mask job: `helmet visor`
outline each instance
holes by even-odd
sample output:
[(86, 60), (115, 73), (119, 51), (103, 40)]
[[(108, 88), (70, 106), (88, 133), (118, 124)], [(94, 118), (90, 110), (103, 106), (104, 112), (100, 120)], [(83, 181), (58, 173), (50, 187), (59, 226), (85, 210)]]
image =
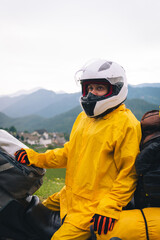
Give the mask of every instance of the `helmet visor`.
[(107, 90), (108, 89), (106, 94), (104, 95), (105, 97), (111, 95), (112, 93), (112, 85), (105, 79), (87, 79), (89, 80), (84, 80), (80, 81), (82, 86), (82, 93), (83, 97), (87, 96), (89, 91), (88, 89), (90, 84), (105, 85), (107, 86)]

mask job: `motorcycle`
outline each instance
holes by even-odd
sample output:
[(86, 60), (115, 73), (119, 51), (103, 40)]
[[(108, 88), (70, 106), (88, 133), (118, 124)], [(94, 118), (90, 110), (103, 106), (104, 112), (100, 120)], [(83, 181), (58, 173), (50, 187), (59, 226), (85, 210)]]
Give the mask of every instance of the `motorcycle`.
[(60, 213), (52, 211), (47, 208), (42, 204), (37, 196), (33, 194), (39, 189), (43, 182), (43, 177), (45, 173), (45, 169), (38, 168), (33, 166), (29, 166), (23, 165), (17, 162), (14, 157), (14, 153), (18, 150), (22, 148), (27, 148), (27, 146), (22, 143), (4, 130), (0, 130), (0, 240), (49, 240), (52, 236), (58, 229), (61, 225)]

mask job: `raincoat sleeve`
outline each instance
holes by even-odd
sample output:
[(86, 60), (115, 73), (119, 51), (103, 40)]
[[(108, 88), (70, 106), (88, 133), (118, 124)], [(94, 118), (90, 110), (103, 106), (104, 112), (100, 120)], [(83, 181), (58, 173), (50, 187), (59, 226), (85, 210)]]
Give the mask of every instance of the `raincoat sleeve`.
[(139, 145), (141, 137), (140, 123), (136, 126), (131, 126), (125, 127), (119, 132), (117, 131), (118, 136), (114, 144), (114, 161), (118, 172), (117, 177), (114, 181), (110, 191), (101, 200), (98, 206), (97, 212), (98, 214), (117, 219), (119, 218), (120, 211), (122, 210), (122, 207), (126, 206), (130, 200), (131, 200), (136, 187), (137, 177), (136, 171), (134, 166), (136, 157), (139, 152)]
[(26, 149), (24, 150), (28, 153), (27, 154), (30, 164), (28, 165), (34, 165), (41, 168), (65, 168), (67, 163), (68, 150), (69, 142), (68, 142), (66, 143), (65, 143), (63, 148), (57, 148), (53, 150), (49, 150), (44, 153), (38, 153), (31, 149)]

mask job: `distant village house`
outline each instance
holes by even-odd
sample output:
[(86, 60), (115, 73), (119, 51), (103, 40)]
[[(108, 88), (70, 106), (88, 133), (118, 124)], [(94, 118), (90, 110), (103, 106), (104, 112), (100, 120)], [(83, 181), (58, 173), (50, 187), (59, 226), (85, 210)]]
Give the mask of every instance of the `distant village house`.
[(50, 145), (56, 145), (63, 146), (66, 141), (63, 133), (58, 133), (54, 132), (52, 133), (48, 133), (45, 129), (41, 129), (39, 130), (35, 130), (35, 131), (31, 133), (27, 133), (23, 132), (18, 133), (19, 137), (20, 140), (31, 145), (43, 145), (44, 147), (48, 147)]

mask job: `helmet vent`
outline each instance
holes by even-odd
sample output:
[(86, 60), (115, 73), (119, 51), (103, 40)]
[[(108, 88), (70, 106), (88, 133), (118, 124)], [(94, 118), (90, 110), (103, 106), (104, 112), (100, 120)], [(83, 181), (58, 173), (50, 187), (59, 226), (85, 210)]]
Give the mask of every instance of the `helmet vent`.
[(98, 72), (103, 71), (109, 69), (112, 64), (112, 62), (107, 62), (109, 61), (106, 62), (103, 64), (101, 66), (98, 71)]

